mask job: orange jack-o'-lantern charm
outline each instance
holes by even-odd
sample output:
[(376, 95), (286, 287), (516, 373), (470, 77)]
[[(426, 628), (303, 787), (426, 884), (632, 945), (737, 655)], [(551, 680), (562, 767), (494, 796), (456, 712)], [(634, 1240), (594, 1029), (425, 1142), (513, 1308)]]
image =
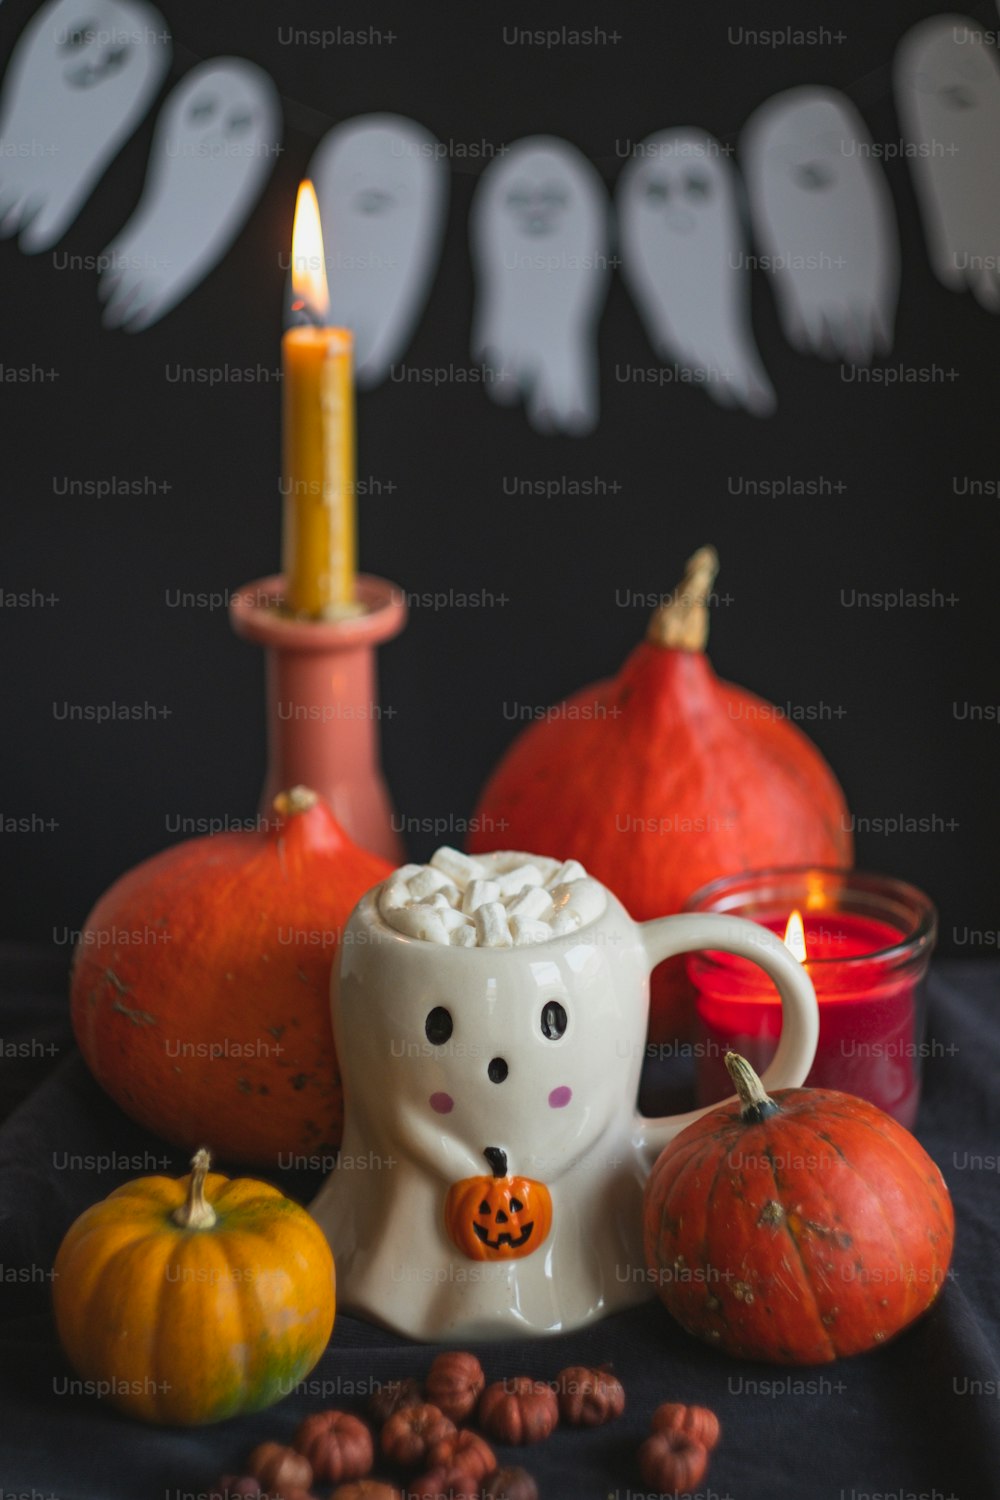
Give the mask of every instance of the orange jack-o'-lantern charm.
[(493, 1175), (463, 1179), (450, 1187), (445, 1204), (445, 1224), (451, 1239), (463, 1254), (474, 1260), (497, 1260), (521, 1258), (530, 1254), (544, 1242), (551, 1228), (553, 1211), (550, 1193), (543, 1183), (526, 1177), (508, 1176), (506, 1153), (492, 1146), (484, 1152)]

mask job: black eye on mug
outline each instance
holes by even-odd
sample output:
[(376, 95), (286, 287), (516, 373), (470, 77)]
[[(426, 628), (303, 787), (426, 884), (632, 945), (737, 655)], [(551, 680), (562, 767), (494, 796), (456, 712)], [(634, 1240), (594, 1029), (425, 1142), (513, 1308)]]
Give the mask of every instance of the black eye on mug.
[(543, 1008), (541, 1018), (541, 1030), (546, 1039), (553, 1040), (561, 1038), (565, 1031), (568, 1023), (567, 1013), (562, 1004), (556, 1001), (547, 1001)]
[(451, 1014), (445, 1007), (437, 1006), (429, 1012), (425, 1024), (425, 1033), (429, 1042), (435, 1046), (440, 1046), (447, 1042), (452, 1035), (453, 1023)]

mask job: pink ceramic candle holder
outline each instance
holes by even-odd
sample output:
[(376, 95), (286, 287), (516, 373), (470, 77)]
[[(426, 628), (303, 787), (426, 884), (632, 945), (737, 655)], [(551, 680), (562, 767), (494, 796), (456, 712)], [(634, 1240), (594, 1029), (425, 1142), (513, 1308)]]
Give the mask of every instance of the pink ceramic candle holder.
[(392, 808), (380, 765), (375, 647), (398, 634), (406, 622), (407, 608), (402, 590), (381, 578), (361, 574), (356, 578), (356, 597), (363, 610), (337, 621), (304, 621), (282, 615), (283, 579), (279, 574), (247, 584), (232, 599), (229, 618), (236, 634), (266, 648), (268, 765), (260, 809), (268, 815), (274, 795), (296, 784), (308, 785), (327, 799), (339, 821), (356, 842), (398, 864), (405, 854), (392, 824)]

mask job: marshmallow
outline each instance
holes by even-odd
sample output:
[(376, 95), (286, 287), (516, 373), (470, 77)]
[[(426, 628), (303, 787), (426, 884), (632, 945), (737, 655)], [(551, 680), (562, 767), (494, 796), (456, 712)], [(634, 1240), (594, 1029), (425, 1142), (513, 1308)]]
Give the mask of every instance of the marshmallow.
[(448, 888), (455, 889), (453, 881), (446, 875), (440, 871), (429, 866), (420, 867), (419, 872), (408, 881), (408, 887), (411, 898), (418, 900), (431, 895), (440, 890), (447, 892)]
[(527, 886), (542, 886), (544, 882), (543, 874), (534, 863), (525, 863), (495, 877), (499, 888), (501, 899), (516, 896)]
[(535, 920), (546, 916), (553, 911), (553, 902), (550, 893), (540, 886), (530, 886), (523, 889), (521, 893), (508, 907), (508, 912), (511, 919), (515, 917), (526, 920)]
[(431, 856), (430, 865), (441, 872), (458, 886), (464, 888), (472, 880), (484, 877), (486, 873), (485, 867), (481, 861), (448, 846), (442, 846)]
[(496, 851), (490, 858), (489, 867), (494, 877), (498, 874), (506, 873), (513, 869), (523, 865), (529, 861), (529, 856), (522, 852), (512, 851)]
[(487, 879), (474, 879), (463, 894), (461, 907), (462, 911), (471, 916), (479, 906), (486, 902), (499, 900), (500, 896), (499, 886), (495, 881)]
[(557, 909), (570, 910), (577, 914), (581, 923), (587, 923), (599, 917), (605, 909), (606, 897), (602, 886), (590, 877), (554, 887), (551, 893), (553, 902)]
[(444, 926), (449, 933), (464, 927), (473, 932), (475, 931), (472, 921), (463, 913), (451, 907), (445, 902), (443, 908), (439, 910), (439, 915)]
[(510, 930), (515, 946), (521, 946), (532, 943), (547, 941), (553, 934), (553, 930), (549, 923), (539, 920), (515, 916), (511, 916), (510, 923)]
[(551, 874), (546, 883), (550, 889), (554, 886), (577, 881), (586, 877), (587, 873), (583, 866), (576, 859), (568, 859)]
[(434, 853), (428, 865), (404, 865), (387, 877), (378, 894), (378, 909), (388, 925), (407, 935), (443, 945), (497, 947), (522, 946), (573, 933), (602, 914), (608, 899), (603, 885), (591, 878), (577, 860), (562, 861), (509, 851), (478, 859), (445, 845)]
[(494, 947), (503, 947), (510, 946), (512, 941), (507, 919), (507, 913), (501, 902), (485, 902), (477, 908), (474, 917), (477, 938), (479, 946)]
[(413, 907), (424, 907), (452, 912), (453, 908), (446, 895), (443, 891), (438, 890), (431, 895), (425, 896), (417, 900), (410, 900), (407, 904)]
[(424, 906), (410, 906), (395, 910), (392, 914), (392, 927), (408, 936), (443, 945), (449, 945), (449, 935), (438, 910)]
[(384, 912), (397, 909), (405, 906), (409, 903), (410, 895), (406, 882), (399, 878), (398, 872), (387, 879), (383, 886), (378, 899), (379, 908)]

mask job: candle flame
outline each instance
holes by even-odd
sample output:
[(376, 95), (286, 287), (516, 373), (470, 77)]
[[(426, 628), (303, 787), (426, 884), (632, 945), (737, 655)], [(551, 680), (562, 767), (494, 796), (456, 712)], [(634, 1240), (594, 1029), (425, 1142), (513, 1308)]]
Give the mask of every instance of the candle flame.
[(802, 962), (807, 961), (807, 953), (804, 926), (801, 914), (798, 910), (793, 910), (790, 915), (786, 927), (783, 941), (795, 958)]
[(319, 207), (314, 187), (311, 181), (307, 179), (300, 182), (295, 209), (292, 239), (292, 273), (293, 311), (306, 314), (311, 321), (321, 325), (326, 323), (329, 313), (329, 296)]

